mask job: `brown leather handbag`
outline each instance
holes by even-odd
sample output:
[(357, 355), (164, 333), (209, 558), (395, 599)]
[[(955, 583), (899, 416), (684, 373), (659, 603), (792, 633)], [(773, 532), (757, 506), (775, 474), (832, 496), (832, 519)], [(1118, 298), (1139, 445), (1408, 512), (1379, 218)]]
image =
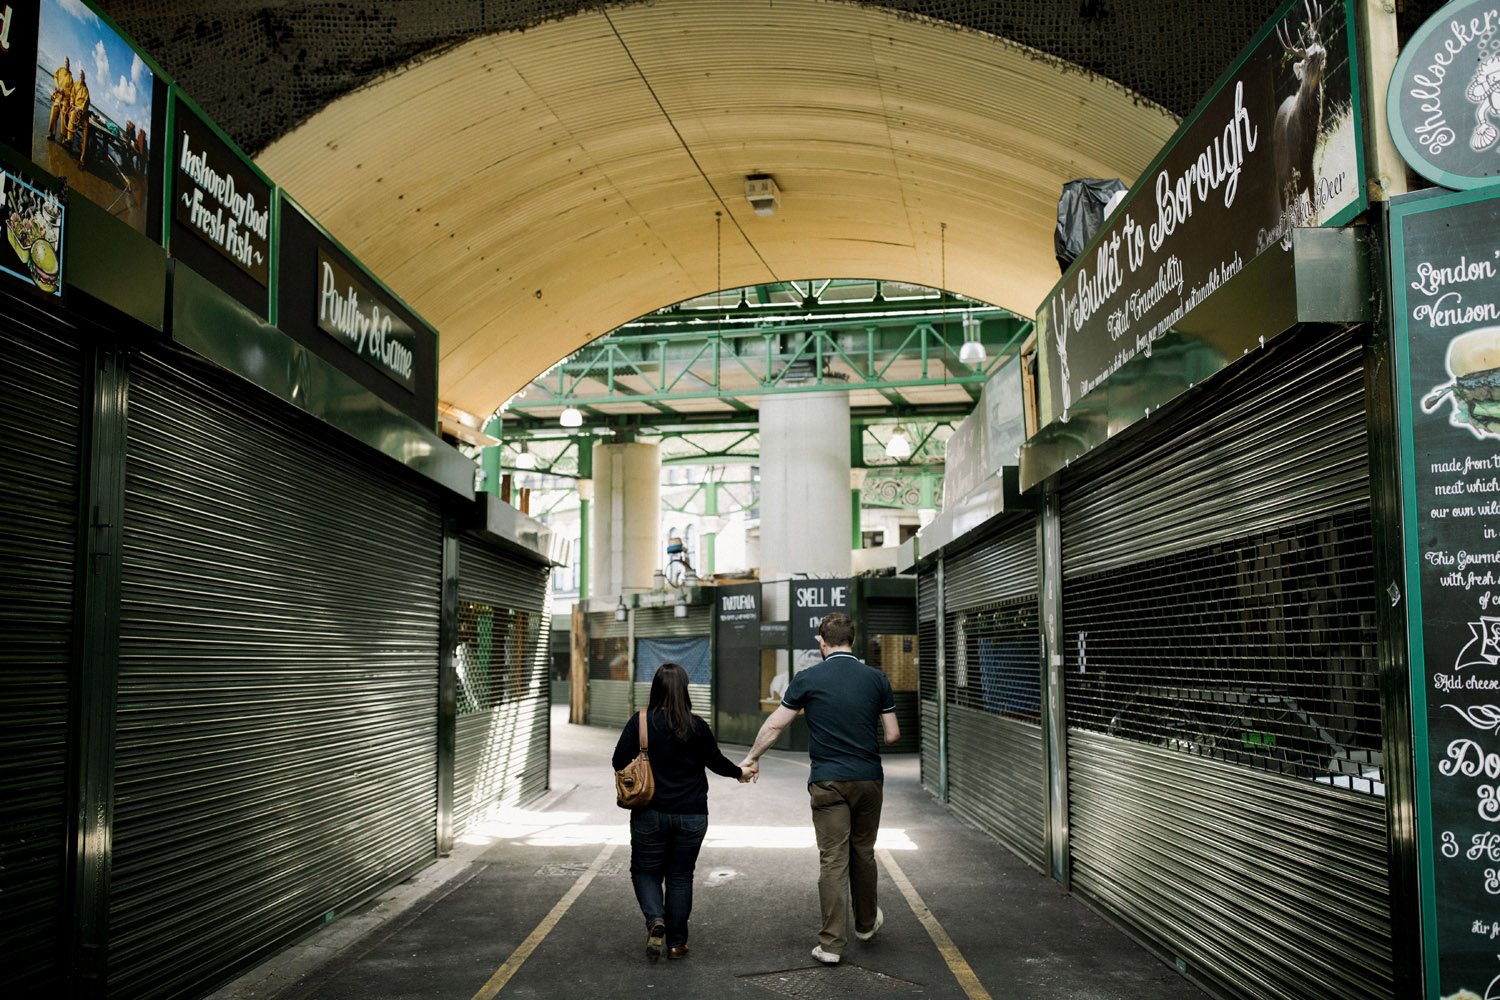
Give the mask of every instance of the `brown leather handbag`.
[(646, 710), (641, 710), (638, 716), (639, 738), (640, 747), (638, 755), (623, 768), (615, 772), (617, 803), (621, 808), (631, 809), (644, 807), (650, 803), (654, 794), (654, 779), (649, 761)]

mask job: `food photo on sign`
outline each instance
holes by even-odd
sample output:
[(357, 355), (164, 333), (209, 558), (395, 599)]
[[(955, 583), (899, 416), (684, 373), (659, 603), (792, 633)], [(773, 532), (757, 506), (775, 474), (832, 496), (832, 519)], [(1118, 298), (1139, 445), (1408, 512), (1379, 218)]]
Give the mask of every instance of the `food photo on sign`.
[(154, 74), (132, 47), (107, 23), (79, 0), (40, 0), (37, 70), (31, 140), (31, 159), (71, 187), (142, 233), (148, 229), (149, 171)]
[(1500, 326), (1490, 326), (1470, 331), (1455, 337), (1449, 342), (1446, 353), (1449, 381), (1433, 387), (1421, 400), (1423, 412), (1432, 413), (1446, 401), (1451, 402), (1450, 423), (1454, 426), (1466, 429), (1479, 438), (1500, 438)]
[(58, 197), (27, 182), (12, 172), (0, 172), (0, 222), (4, 227), (9, 252), (0, 251), (0, 270), (29, 283), (46, 295), (60, 295), (63, 226), (64, 212)]

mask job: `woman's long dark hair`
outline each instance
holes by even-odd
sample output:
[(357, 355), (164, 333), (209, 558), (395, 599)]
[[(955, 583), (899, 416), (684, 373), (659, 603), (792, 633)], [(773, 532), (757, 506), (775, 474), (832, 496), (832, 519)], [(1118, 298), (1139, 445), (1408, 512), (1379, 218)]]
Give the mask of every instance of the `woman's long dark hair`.
[(676, 663), (669, 662), (661, 665), (652, 680), (649, 699), (649, 710), (663, 710), (665, 717), (666, 726), (679, 740), (686, 741), (692, 732), (693, 720), (691, 701), (688, 690), (688, 677), (685, 670)]

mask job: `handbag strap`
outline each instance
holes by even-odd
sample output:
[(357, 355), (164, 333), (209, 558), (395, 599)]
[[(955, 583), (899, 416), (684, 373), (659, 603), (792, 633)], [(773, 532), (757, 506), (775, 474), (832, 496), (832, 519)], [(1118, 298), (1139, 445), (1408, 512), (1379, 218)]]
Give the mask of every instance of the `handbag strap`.
[(646, 718), (646, 710), (642, 709), (639, 713), (638, 718), (640, 751), (647, 754), (648, 746), (648, 734)]

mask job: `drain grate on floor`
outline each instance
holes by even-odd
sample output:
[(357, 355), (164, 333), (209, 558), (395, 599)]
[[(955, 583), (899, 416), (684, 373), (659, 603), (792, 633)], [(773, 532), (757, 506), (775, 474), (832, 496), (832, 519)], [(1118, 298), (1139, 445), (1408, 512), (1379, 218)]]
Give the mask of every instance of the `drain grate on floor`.
[(919, 984), (845, 963), (838, 966), (801, 969), (740, 976), (741, 980), (780, 996), (804, 1000), (829, 1000), (833, 998), (867, 998), (927, 996), (926, 988)]
[[(578, 877), (585, 873), (590, 867), (590, 862), (547, 864), (542, 866), (535, 872), (535, 876), (563, 876)], [(603, 877), (620, 875), (628, 870), (628, 862), (610, 862), (600, 866), (597, 875)]]

